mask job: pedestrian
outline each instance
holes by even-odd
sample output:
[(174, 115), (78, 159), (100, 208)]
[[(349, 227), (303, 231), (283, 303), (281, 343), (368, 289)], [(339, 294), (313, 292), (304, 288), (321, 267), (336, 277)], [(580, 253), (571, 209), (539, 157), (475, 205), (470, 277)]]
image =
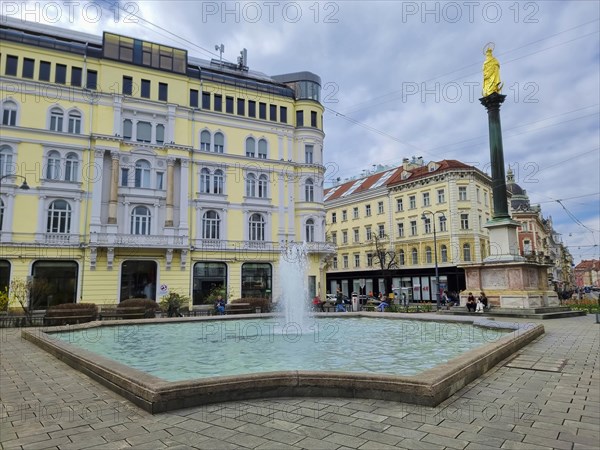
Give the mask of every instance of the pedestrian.
[(488, 309), (488, 299), (484, 292), (483, 291), (480, 293), (479, 300), (483, 305), (483, 309)]
[(468, 312), (475, 312), (476, 308), (476, 303), (475, 298), (472, 293), (473, 292), (469, 292), (466, 305), (468, 310)]

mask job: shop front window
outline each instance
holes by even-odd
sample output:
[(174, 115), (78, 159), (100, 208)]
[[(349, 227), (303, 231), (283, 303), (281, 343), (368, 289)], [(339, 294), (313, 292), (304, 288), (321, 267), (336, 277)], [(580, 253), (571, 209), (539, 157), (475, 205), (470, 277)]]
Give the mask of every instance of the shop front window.
[(244, 263), (242, 266), (242, 298), (271, 298), (272, 294), (272, 268), (270, 264), (266, 263)]
[(30, 306), (32, 310), (41, 309), (46, 309), (51, 306), (67, 303), (75, 303), (77, 294), (78, 266), (76, 262), (72, 261), (37, 261), (33, 263), (32, 272), (32, 282), (30, 290)]
[(227, 299), (227, 264), (219, 262), (199, 262), (194, 265), (193, 276), (193, 304), (196, 305), (213, 303), (216, 299), (218, 295), (222, 295), (224, 299)]
[(120, 301), (126, 300), (132, 298), (144, 298), (152, 300), (156, 300), (156, 289), (157, 265), (155, 261), (141, 260), (127, 260), (123, 262), (121, 269), (121, 278)]

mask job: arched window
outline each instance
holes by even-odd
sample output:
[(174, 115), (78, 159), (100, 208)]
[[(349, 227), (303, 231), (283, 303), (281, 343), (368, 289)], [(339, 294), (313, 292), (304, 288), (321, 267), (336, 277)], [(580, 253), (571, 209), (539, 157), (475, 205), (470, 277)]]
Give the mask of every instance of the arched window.
[(447, 247), (446, 245), (442, 245), (441, 248), (441, 262), (445, 262), (444, 263), (448, 261), (448, 254)]
[(49, 204), (47, 219), (47, 233), (57, 233), (66, 234), (70, 233), (71, 217), (71, 207), (65, 200), (54, 200)]
[(224, 174), (222, 170), (218, 169), (214, 171), (213, 178), (213, 193), (216, 194), (223, 194), (224, 192)]
[(152, 141), (152, 124), (148, 122), (142, 121), (138, 121), (136, 128), (136, 139), (138, 142), (151, 143)]
[(246, 175), (246, 196), (249, 197), (255, 197), (256, 195), (256, 178), (254, 174), (251, 173)]
[(258, 197), (261, 198), (267, 198), (268, 196), (268, 179), (267, 175), (263, 174), (259, 176), (258, 181)]
[(466, 243), (463, 246), (463, 260), (466, 262), (471, 261), (471, 248), (470, 244)]
[(78, 177), (77, 178), (78, 172), (78, 159), (77, 155), (73, 153), (69, 153), (66, 157), (65, 166), (65, 181), (69, 181), (73, 182), (77, 181)]
[(2, 125), (7, 126), (15, 126), (17, 117), (17, 105), (14, 101), (6, 100), (2, 105)]
[(250, 137), (246, 139), (246, 157), (255, 157), (255, 149), (256, 145), (255, 143), (255, 139), (251, 137)]
[(264, 219), (262, 215), (257, 213), (255, 213), (250, 216), (249, 223), (249, 240), (254, 241), (265, 241), (265, 223)]
[(202, 219), (202, 239), (220, 239), (220, 218), (217, 212), (211, 210), (204, 213)]
[(60, 179), (60, 170), (61, 158), (59, 152), (55, 151), (50, 151), (48, 154), (47, 159), (46, 178), (52, 180), (56, 180)]
[(427, 246), (425, 250), (426, 256), (426, 262), (428, 263), (432, 263), (432, 251), (431, 247)]
[(306, 242), (314, 242), (315, 234), (315, 227), (313, 219), (309, 219), (306, 221), (305, 230), (305, 236)]
[(201, 132), (201, 135), (200, 150), (203, 151), (209, 152), (211, 149), (211, 135), (209, 131), (205, 130)]
[(314, 184), (312, 179), (308, 178), (305, 183), (305, 201), (309, 202), (313, 202), (314, 200)]
[(64, 114), (61, 109), (56, 107), (56, 108), (51, 109), (50, 114), (50, 130), (52, 131), (63, 132), (63, 126)]
[(261, 159), (267, 159), (267, 141), (264, 139), (260, 139), (258, 142), (258, 158)]
[(12, 158), (13, 152), (11, 147), (5, 145), (0, 147), (0, 176), (4, 176), (6, 175), (15, 173), (15, 169), (12, 164)]
[(151, 166), (149, 162), (145, 160), (138, 160), (135, 165), (135, 187), (140, 188), (150, 188), (150, 180)]
[(400, 250), (399, 253), (399, 264), (401, 265), (405, 265), (405, 254), (404, 250)]
[(217, 153), (224, 153), (224, 136), (222, 133), (218, 132), (214, 134), (214, 152)]
[(131, 234), (136, 235), (151, 235), (151, 216), (150, 212), (148, 208), (144, 206), (138, 206), (133, 209), (131, 216)]
[(200, 176), (200, 192), (203, 193), (210, 193), (210, 173), (209, 169), (205, 168), (204, 167), (201, 171)]
[(68, 115), (68, 133), (75, 134), (80, 134), (81, 132), (81, 114), (77, 111), (71, 111)]
[(123, 122), (123, 138), (129, 140), (131, 140), (132, 136), (132, 121), (129, 119), (125, 119)]
[(156, 127), (156, 143), (159, 144), (163, 144), (164, 142), (165, 126), (161, 124), (157, 124)]
[(418, 265), (418, 252), (416, 248), (413, 248), (412, 251), (412, 264), (414, 265)]

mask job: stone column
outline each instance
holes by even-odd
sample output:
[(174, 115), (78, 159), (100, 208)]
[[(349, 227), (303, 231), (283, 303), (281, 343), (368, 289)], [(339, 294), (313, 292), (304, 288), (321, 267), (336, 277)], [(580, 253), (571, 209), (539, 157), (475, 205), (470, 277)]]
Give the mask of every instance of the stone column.
[(173, 214), (174, 182), (174, 170), (175, 158), (167, 158), (167, 182), (166, 205), (166, 210), (165, 227), (173, 227)]
[(119, 153), (115, 151), (116, 152), (111, 152), (112, 162), (111, 177), (110, 194), (109, 203), (108, 220), (108, 224), (117, 224), (117, 204), (118, 190), (119, 168)]

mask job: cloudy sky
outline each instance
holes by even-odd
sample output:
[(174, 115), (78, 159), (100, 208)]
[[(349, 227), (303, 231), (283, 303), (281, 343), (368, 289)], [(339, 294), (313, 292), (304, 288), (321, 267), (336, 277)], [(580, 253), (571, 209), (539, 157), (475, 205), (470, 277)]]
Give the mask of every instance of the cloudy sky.
[(541, 205), (545, 217), (551, 216), (555, 227), (577, 261), (600, 257), (600, 139), (599, 124), (600, 48), (600, 2), (592, 1), (472, 1), (466, 2), (356, 1), (277, 1), (235, 2), (160, 1), (82, 2), (70, 6), (61, 2), (31, 2), (26, 15), (23, 2), (3, 2), (3, 13), (100, 35), (103, 29), (188, 49), (190, 55), (208, 59), (218, 56), (214, 44), (225, 44), (224, 59), (235, 62), (241, 48), (247, 48), (249, 68), (271, 75), (307, 70), (321, 76), (325, 114), (325, 155), (329, 181), (355, 176), (377, 164), (398, 165), (404, 157), (421, 156), (426, 160), (457, 159), (476, 166), (489, 173), (489, 149), (486, 111), (480, 102), (483, 50), (488, 41), (494, 43), (507, 98), (501, 110), (505, 163), (514, 169), (516, 181), (527, 191), (532, 203)]

